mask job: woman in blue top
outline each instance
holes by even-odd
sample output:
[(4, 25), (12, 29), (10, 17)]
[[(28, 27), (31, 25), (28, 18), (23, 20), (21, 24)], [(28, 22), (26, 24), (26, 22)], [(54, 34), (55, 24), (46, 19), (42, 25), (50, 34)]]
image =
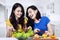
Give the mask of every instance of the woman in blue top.
[(44, 16), (41, 17), (41, 15), (39, 11), (36, 6), (33, 5), (28, 7), (26, 12), (26, 16), (28, 19), (28, 21), (27, 26), (31, 26), (34, 31), (34, 33), (36, 33), (40, 35), (45, 34), (43, 33), (47, 32), (47, 35), (53, 35), (52, 29), (51, 28), (50, 21), (48, 17)]

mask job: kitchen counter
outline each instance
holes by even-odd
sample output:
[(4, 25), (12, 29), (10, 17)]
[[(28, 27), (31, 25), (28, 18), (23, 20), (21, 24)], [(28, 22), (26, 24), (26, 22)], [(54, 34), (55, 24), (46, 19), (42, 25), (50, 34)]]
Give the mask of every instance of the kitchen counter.
[(31, 37), (26, 40), (60, 40), (60, 37), (52, 39), (53, 38), (33, 38)]

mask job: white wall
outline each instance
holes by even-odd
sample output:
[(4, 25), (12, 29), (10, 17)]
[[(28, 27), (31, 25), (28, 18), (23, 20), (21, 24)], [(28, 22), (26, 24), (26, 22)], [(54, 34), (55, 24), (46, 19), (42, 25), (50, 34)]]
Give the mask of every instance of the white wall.
[(6, 28), (5, 21), (4, 10), (5, 9), (4, 6), (0, 5), (0, 37), (5, 37)]
[[(55, 9), (54, 7), (55, 11), (55, 13), (56, 19), (55, 17), (56, 22), (55, 25), (56, 23), (55, 30), (55, 34), (60, 37), (60, 0), (56, 0), (54, 1), (55, 5)], [(57, 15), (57, 16), (56, 17), (56, 15)]]
[(25, 0), (17, 0), (19, 1), (15, 0), (6, 0), (6, 6), (8, 10), (8, 14), (9, 12), (8, 17), (9, 18), (11, 11), (11, 7), (12, 9), (13, 4), (17, 2), (22, 4), (24, 7), (24, 8), (26, 12), (26, 8), (31, 5), (33, 5), (37, 6), (37, 7), (40, 11), (42, 15), (45, 15), (47, 8), (47, 7), (50, 3), (51, 2), (53, 1), (49, 0), (27, 0), (29, 1)]

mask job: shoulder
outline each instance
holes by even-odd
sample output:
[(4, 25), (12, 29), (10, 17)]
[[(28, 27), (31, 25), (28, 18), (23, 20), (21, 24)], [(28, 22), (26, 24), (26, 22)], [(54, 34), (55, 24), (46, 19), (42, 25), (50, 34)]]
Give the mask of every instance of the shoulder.
[(12, 26), (12, 25), (9, 19), (5, 20), (7, 26)]
[(49, 18), (46, 16), (42, 16), (42, 18)]
[(46, 16), (42, 16), (42, 18), (40, 19), (47, 20), (51, 20)]
[(41, 20), (46, 23), (48, 24), (50, 21), (50, 19), (46, 16), (42, 16)]
[(6, 18), (5, 22), (9, 22), (11, 20), (7, 19)]
[(4, 21), (7, 23), (10, 23), (10, 20), (8, 19)]

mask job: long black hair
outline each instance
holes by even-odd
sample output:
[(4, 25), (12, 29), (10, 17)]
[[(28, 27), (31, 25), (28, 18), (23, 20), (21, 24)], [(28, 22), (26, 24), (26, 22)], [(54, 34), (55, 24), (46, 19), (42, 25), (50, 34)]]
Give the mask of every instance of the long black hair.
[(28, 7), (26, 12), (26, 16), (28, 19), (27, 27), (28, 25), (28, 27), (31, 26), (33, 30), (34, 22), (34, 20), (29, 17), (28, 14), (28, 9), (31, 8), (33, 10), (37, 10), (38, 11), (36, 15), (36, 19), (39, 20), (41, 17), (41, 15), (39, 11), (36, 6), (33, 5)]
[[(21, 25), (23, 29), (24, 21), (24, 14), (25, 14), (23, 6), (19, 3), (15, 3), (12, 8), (12, 10), (9, 20), (10, 18), (10, 21), (13, 26), (15, 30), (18, 30), (18, 24), (22, 24)], [(22, 11), (22, 15), (21, 16), (18, 20), (18, 23), (16, 20), (14, 12), (17, 7), (21, 7)]]

